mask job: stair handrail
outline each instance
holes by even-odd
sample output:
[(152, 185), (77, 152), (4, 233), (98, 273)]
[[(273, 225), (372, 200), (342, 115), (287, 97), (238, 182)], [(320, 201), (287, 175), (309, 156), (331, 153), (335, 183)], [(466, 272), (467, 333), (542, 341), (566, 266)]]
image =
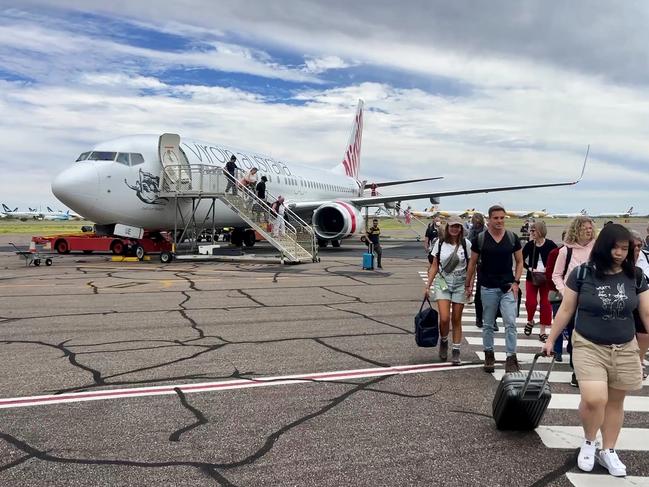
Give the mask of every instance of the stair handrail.
[[(225, 187), (221, 187), (221, 181), (230, 181), (237, 190), (251, 200), (251, 204), (258, 204), (262, 211), (259, 213), (265, 213), (275, 219), (277, 215), (268, 202), (259, 198), (253, 188), (240, 182), (236, 174), (232, 175), (221, 167), (204, 164), (185, 164), (165, 166), (162, 172), (162, 182), (161, 186), (164, 191), (171, 193), (181, 193), (189, 191), (193, 194), (217, 194), (226, 196)], [(314, 260), (317, 256), (317, 246), (315, 233), (311, 227), (285, 204), (285, 213), (304, 229), (306, 233), (310, 236), (309, 241), (311, 248), (310, 253)], [(294, 245), (302, 246), (298, 237), (299, 232), (295, 226), (285, 219), (285, 230)], [(216, 176), (216, 191), (205, 190), (205, 181)], [(249, 219), (254, 222), (250, 217), (249, 212), (246, 208), (240, 208), (229, 200), (230, 204)], [(171, 178), (175, 169), (179, 175), (181, 170), (188, 174), (189, 178)], [(286, 241), (278, 242), (281, 246), (286, 247)], [(180, 186), (190, 183), (190, 188)], [(268, 235), (268, 230), (261, 230)], [(303, 249), (309, 253), (308, 248)], [(278, 239), (273, 237), (274, 241)], [(257, 227), (261, 227), (255, 223)]]
[[(311, 245), (312, 254), (314, 258), (317, 257), (318, 250), (317, 239), (315, 232), (312, 227), (295, 212), (290, 209), (289, 205), (285, 205), (285, 211), (288, 212), (289, 217), (297, 221), (303, 229), (304, 228), (308, 232), (311, 237), (310, 241)], [(277, 197), (268, 191), (265, 193), (273, 199), (277, 201)]]

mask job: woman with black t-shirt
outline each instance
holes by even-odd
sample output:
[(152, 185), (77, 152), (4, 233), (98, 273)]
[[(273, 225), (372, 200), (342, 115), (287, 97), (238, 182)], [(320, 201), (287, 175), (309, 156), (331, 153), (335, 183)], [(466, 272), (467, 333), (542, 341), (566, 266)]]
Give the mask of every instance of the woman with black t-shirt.
[[(635, 267), (632, 235), (626, 228), (618, 224), (609, 224), (603, 228), (595, 243), (588, 262), (572, 270), (567, 280), (562, 302), (554, 321), (550, 335), (542, 349), (546, 355), (552, 354), (555, 341), (577, 311), (573, 336), (573, 362), (579, 384), (581, 399), (579, 410), (585, 437), (578, 456), (578, 465), (581, 470), (591, 471), (596, 461), (615, 476), (626, 476), (626, 466), (620, 461), (614, 449), (624, 420), (624, 399), (627, 391), (642, 389), (642, 371), (638, 345), (635, 335), (634, 309), (638, 308), (644, 327), (649, 331), (649, 288), (641, 271)], [(602, 448), (598, 453), (596, 439), (599, 430), (602, 435)]]

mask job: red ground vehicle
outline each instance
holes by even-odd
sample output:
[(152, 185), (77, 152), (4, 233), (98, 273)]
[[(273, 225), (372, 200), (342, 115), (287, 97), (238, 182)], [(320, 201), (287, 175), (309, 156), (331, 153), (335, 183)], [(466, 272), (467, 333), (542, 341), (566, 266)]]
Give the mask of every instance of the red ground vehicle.
[(141, 259), (147, 253), (170, 253), (172, 249), (172, 243), (167, 235), (159, 232), (145, 233), (142, 239), (135, 239), (113, 236), (99, 236), (93, 233), (68, 234), (45, 236), (33, 236), (30, 248), (35, 250), (37, 245), (44, 251), (53, 251), (63, 254), (78, 251), (88, 254), (95, 252), (111, 252), (116, 255), (124, 255), (131, 254)]

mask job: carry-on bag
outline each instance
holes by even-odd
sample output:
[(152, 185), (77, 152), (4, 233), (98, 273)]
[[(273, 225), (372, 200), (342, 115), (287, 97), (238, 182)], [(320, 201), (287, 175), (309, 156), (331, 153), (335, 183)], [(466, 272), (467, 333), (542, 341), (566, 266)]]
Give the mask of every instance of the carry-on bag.
[(546, 374), (534, 370), (537, 360), (544, 354), (536, 353), (529, 373), (522, 372), (510, 373), (504, 375), (500, 382), (493, 401), (492, 410), (497, 429), (502, 430), (514, 430), (523, 431), (535, 429), (539, 424), (549, 404), (551, 397), (551, 392), (548, 381), (555, 358), (552, 354), (552, 361)]
[[(438, 314), (436, 310), (432, 308), (429, 298), (426, 296), (423, 301), (419, 311), (415, 317), (415, 338), (416, 344), (420, 347), (433, 347), (437, 346), (439, 335)], [(428, 307), (424, 308), (424, 307), (427, 302)]]
[(363, 270), (373, 270), (374, 268), (374, 258), (373, 247), (371, 244), (368, 246), (368, 250), (367, 252), (363, 254), (362, 265)]

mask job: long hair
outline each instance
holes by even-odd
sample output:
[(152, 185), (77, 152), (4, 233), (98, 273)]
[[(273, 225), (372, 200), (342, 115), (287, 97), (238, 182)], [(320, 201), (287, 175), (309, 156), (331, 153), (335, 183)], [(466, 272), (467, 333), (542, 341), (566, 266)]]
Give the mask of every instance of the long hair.
[(618, 242), (628, 242), (629, 246), (627, 254), (622, 264), (623, 271), (629, 278), (635, 278), (635, 262), (633, 244), (633, 237), (627, 228), (622, 225), (613, 223), (605, 226), (600, 233), (595, 242), (588, 261), (595, 265), (595, 272), (598, 277), (603, 277), (606, 271), (611, 270), (613, 266), (613, 260), (611, 252)]
[[(452, 244), (452, 238), (448, 231), (448, 226), (446, 223), (443, 227), (443, 231), (440, 231), (439, 237), (442, 242)], [(459, 224), (460, 228), (460, 232), (457, 237), (457, 241), (456, 244), (460, 244), (464, 239), (464, 226)]]
[(590, 217), (586, 216), (576, 216), (569, 225), (567, 229), (567, 233), (564, 241), (569, 244), (573, 244), (577, 243), (580, 230), (585, 224), (590, 223), (594, 225), (593, 221)]
[(477, 223), (481, 225), (484, 229), (485, 221), (485, 219), (483, 214), (479, 212), (474, 212), (471, 219), (475, 226), (476, 222)]

